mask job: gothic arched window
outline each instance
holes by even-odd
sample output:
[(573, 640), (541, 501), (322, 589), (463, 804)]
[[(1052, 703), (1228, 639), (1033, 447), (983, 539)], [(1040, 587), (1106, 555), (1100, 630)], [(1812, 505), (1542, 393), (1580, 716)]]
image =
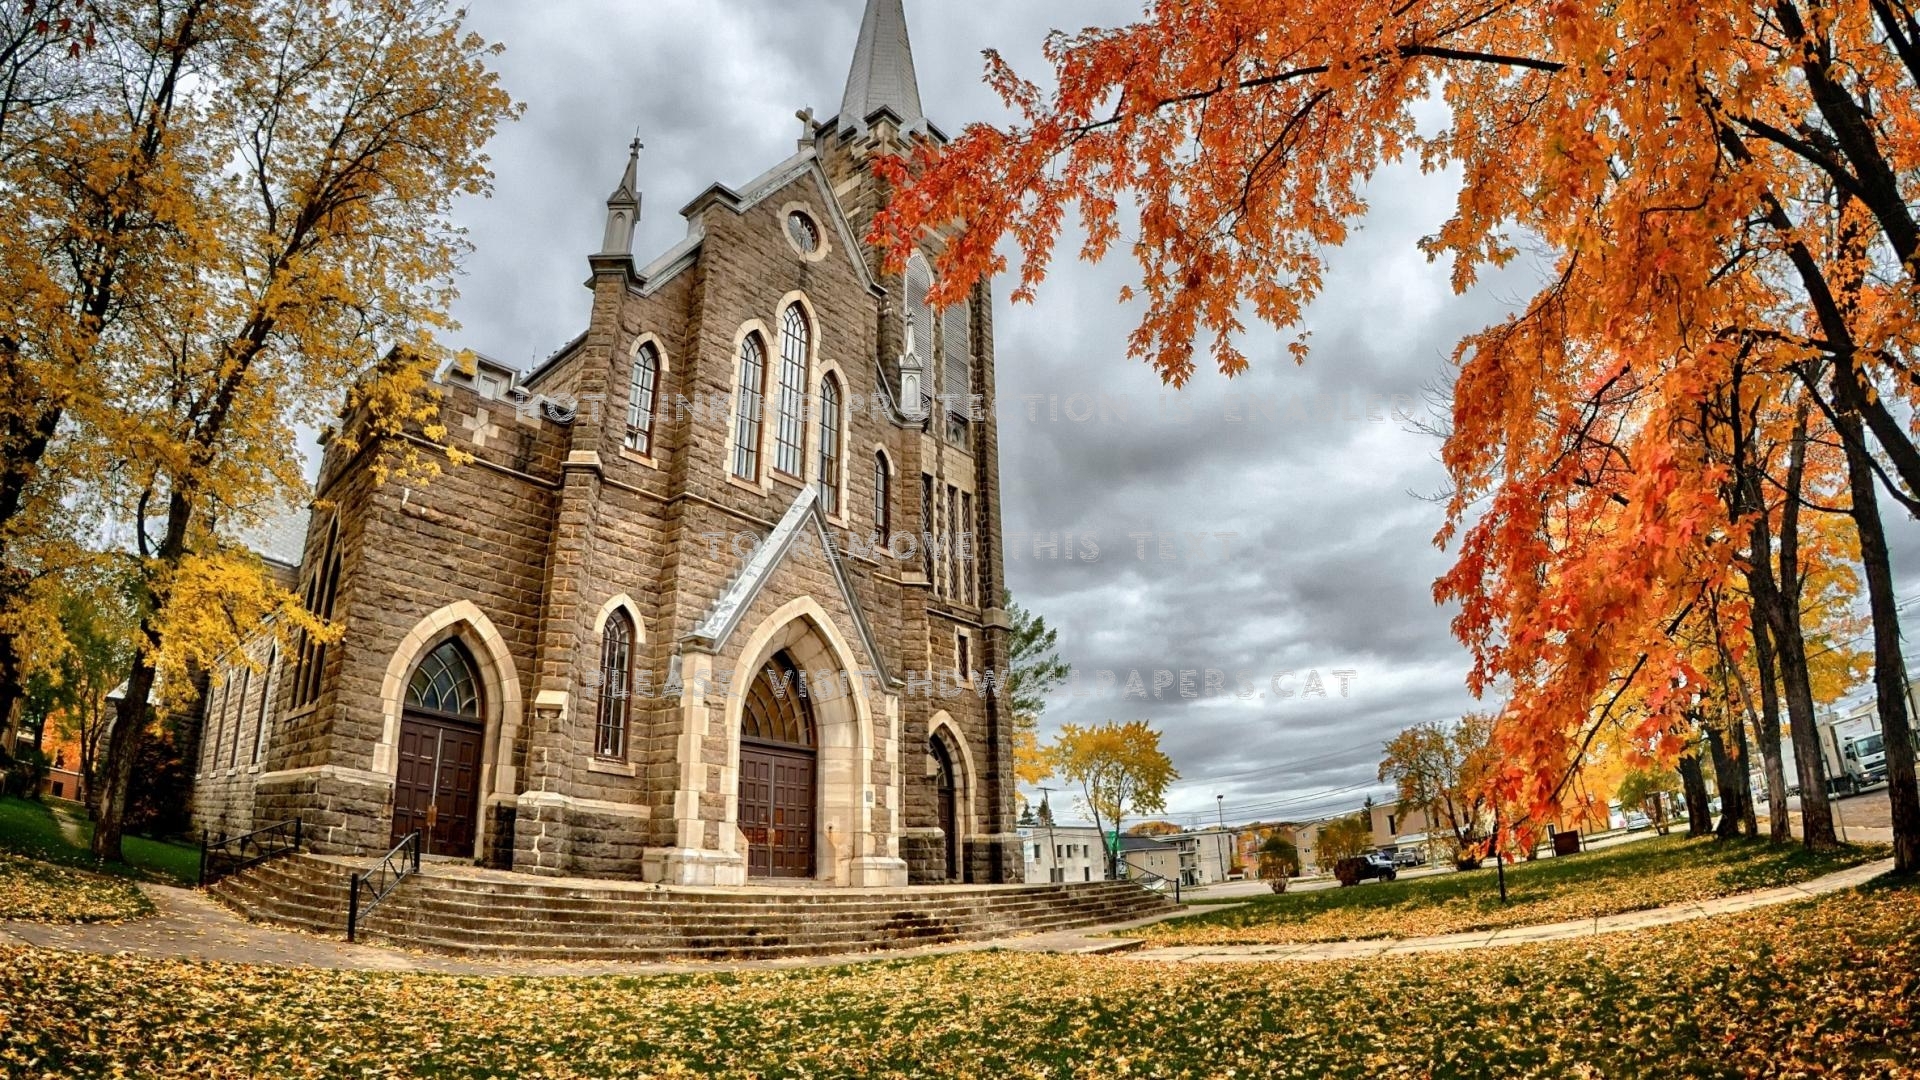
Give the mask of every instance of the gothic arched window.
[(634, 628), (631, 618), (624, 610), (616, 610), (609, 617), (603, 635), (595, 753), (600, 758), (622, 759), (626, 757), (629, 711), (631, 693)]
[(782, 319), (780, 376), (776, 434), (776, 456), (774, 464), (776, 471), (795, 477), (801, 476), (804, 468), (805, 404), (810, 337), (810, 329), (805, 315), (797, 303), (788, 307)]
[(922, 254), (916, 251), (910, 258), (905, 272), (904, 285), (904, 304), (907, 327), (907, 336), (903, 348), (907, 355), (906, 365), (917, 373), (918, 387), (903, 379), (901, 406), (912, 414), (922, 408), (933, 393), (933, 354), (935, 334), (934, 318), (929, 295), (935, 281), (930, 266)]
[(964, 445), (966, 438), (967, 423), (971, 415), (971, 379), (972, 357), (970, 306), (964, 301), (946, 309), (942, 314), (940, 395), (945, 406), (946, 428), (949, 440)]
[(788, 653), (781, 651), (770, 658), (756, 677), (748, 694), (742, 716), (741, 738), (757, 742), (810, 747), (815, 745), (814, 721), (803, 678)]
[(477, 719), (481, 716), (478, 682), (472, 662), (464, 648), (456, 640), (448, 640), (436, 648), (419, 664), (409, 682), (405, 703), (407, 708), (454, 718)]
[(256, 724), (256, 730), (253, 749), (253, 763), (257, 764), (261, 761), (268, 732), (268, 722), (278, 658), (277, 646), (271, 647), (264, 671), (261, 697)]
[(657, 403), (659, 376), (659, 353), (651, 343), (641, 345), (635, 355), (632, 367), (625, 446), (650, 457), (653, 449), (653, 421)]
[(887, 547), (891, 538), (891, 478), (888, 462), (884, 452), (875, 452), (874, 515), (876, 546)]
[(733, 475), (743, 479), (756, 482), (759, 477), (760, 450), (766, 367), (764, 346), (757, 334), (747, 334), (741, 345), (739, 373), (739, 385), (735, 424)]
[(821, 382), (821, 400), (819, 470), (818, 484), (823, 508), (828, 514), (838, 514), (840, 510), (841, 460), (842, 453), (841, 446), (843, 423), (839, 382), (835, 376), (828, 374)]
[[(311, 571), (303, 589), (303, 602), (308, 612), (324, 621), (332, 619), (342, 571), (342, 558), (339, 519), (337, 515), (328, 523), (324, 541), (309, 564)], [(290, 707), (297, 710), (318, 700), (325, 671), (327, 644), (302, 630), (297, 637), (297, 653)]]

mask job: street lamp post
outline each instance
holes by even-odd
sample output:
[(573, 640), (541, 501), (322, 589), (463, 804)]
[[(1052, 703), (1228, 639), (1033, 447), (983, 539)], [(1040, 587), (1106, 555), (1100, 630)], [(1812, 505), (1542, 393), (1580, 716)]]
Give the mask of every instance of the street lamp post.
[(1226, 831), (1224, 825), (1224, 794), (1216, 794), (1216, 802), (1220, 834), (1220, 839), (1216, 847), (1216, 854), (1220, 864), (1222, 882), (1227, 880), (1230, 865), (1227, 859), (1225, 847), (1226, 841)]

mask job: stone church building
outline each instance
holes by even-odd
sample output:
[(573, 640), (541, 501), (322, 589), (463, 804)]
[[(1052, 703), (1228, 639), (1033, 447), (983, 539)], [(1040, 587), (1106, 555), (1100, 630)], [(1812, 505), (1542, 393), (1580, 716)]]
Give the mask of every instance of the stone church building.
[(338, 642), (263, 640), (210, 691), (194, 798), (201, 826), (226, 836), (299, 816), (316, 853), (376, 855), (418, 830), (427, 854), (529, 873), (719, 886), (794, 878), (847, 886), (1020, 881), (1008, 703), (988, 691), (1008, 665), (995, 422), (993, 329), (987, 288), (948, 310), (928, 307), (932, 275), (924, 255), (893, 276), (863, 239), (886, 195), (869, 162), (945, 136), (923, 113), (901, 0), (868, 0), (839, 116), (807, 125), (796, 153), (738, 189), (716, 183), (685, 205), (686, 238), (642, 267), (631, 250), (642, 206), (637, 147), (607, 207), (603, 245), (590, 259), (592, 306), (586, 331), (529, 374), (481, 358), (442, 369), (444, 443), (411, 436), (428, 453), (469, 455), (426, 486), (376, 485), (369, 454), (328, 445), (303, 540), (282, 568), (313, 610), (345, 626)]

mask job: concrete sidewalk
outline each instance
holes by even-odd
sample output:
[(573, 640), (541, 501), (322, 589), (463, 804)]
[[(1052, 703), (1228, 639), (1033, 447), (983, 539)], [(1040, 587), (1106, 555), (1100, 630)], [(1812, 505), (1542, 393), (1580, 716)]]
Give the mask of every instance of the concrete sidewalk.
[(1686, 904), (1570, 922), (1410, 939), (1336, 942), (1311, 944), (1186, 946), (1143, 949), (1129, 953), (1127, 959), (1150, 962), (1229, 963), (1355, 959), (1404, 954), (1460, 951), (1591, 937), (1597, 935), (1648, 929), (1795, 902), (1853, 888), (1891, 871), (1894, 863), (1889, 859), (1845, 870), (1800, 884), (1734, 895), (1700, 903)]

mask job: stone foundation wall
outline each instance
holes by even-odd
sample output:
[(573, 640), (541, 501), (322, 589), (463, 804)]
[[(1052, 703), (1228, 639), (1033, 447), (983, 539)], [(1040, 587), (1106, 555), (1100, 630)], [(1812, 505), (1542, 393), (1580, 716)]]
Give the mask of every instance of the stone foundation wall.
[(556, 796), (531, 793), (521, 796), (514, 811), (512, 870), (546, 876), (570, 876), (636, 880), (644, 880), (647, 845), (647, 824), (643, 809), (613, 804), (593, 804)]
[(908, 866), (910, 884), (919, 885), (948, 883), (946, 860), (946, 840), (943, 830), (917, 828), (904, 830), (900, 838), (900, 854)]
[(192, 793), (192, 821), (194, 830), (216, 838), (234, 836), (253, 831), (255, 827), (255, 784), (259, 772), (255, 767), (202, 773), (196, 777)]
[(1020, 883), (1024, 881), (1024, 861), (1021, 850), (1022, 839), (1016, 834), (969, 838), (964, 846), (963, 860), (966, 864), (969, 882), (976, 884)]
[(391, 784), (382, 778), (335, 769), (312, 769), (261, 776), (256, 795), (256, 820), (262, 824), (300, 818), (307, 849), (315, 854), (360, 855), (384, 852), (391, 847)]

